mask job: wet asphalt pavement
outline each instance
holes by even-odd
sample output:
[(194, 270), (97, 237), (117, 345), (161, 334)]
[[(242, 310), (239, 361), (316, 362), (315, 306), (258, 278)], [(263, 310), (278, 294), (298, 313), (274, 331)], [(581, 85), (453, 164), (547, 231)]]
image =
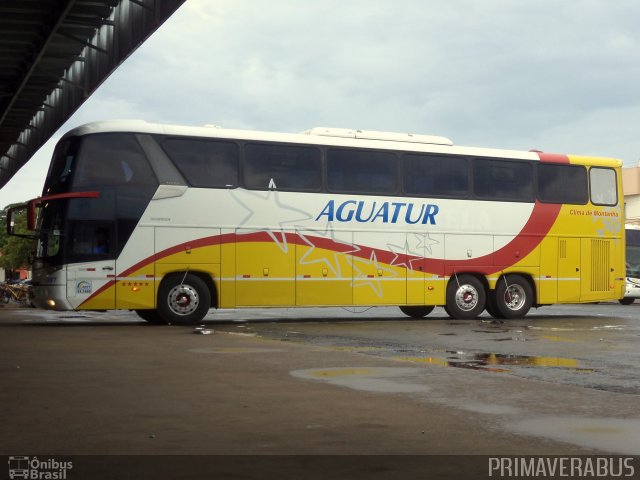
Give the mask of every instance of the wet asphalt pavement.
[(640, 305), (605, 304), (543, 307), (520, 320), (497, 321), (487, 316), (468, 321), (451, 320), (440, 307), (423, 320), (410, 320), (396, 308), (348, 309), (290, 309), (211, 311), (199, 332), (191, 327), (149, 326), (132, 312), (46, 312), (41, 310), (0, 308), (0, 403), (4, 417), (0, 454), (43, 452), (54, 454), (384, 454), (603, 454), (640, 455)]
[(374, 308), (353, 312), (343, 309), (284, 310), (277, 309), (260, 312), (260, 318), (256, 320), (254, 311), (217, 312), (208, 316), (206, 323), (212, 326), (224, 320), (235, 327), (219, 326), (226, 331), (254, 334), (267, 338), (356, 351), (360, 353), (415, 364), (425, 364), (503, 374), (527, 379), (578, 386), (612, 392), (640, 395), (640, 303), (626, 306), (610, 303), (570, 306), (556, 306), (534, 309), (526, 318), (517, 320), (496, 320), (484, 313), (479, 319), (464, 321), (450, 319), (440, 307), (420, 321), (409, 319), (395, 308)]

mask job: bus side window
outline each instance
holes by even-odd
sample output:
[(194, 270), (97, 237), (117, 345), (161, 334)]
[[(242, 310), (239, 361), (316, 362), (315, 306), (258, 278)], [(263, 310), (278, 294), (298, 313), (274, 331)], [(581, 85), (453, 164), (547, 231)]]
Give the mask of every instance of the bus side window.
[(533, 183), (533, 170), (531, 162), (499, 159), (475, 158), (473, 162), (473, 172), (474, 192), (477, 197), (488, 200), (496, 200), (530, 202), (534, 200)]
[(590, 170), (590, 183), (591, 199), (592, 203), (598, 205), (613, 206), (617, 205), (616, 173), (614, 169), (592, 167)]
[(468, 161), (463, 157), (417, 154), (404, 154), (403, 160), (404, 192), (408, 194), (428, 196), (435, 196), (455, 198), (467, 197), (469, 190)]
[(180, 172), (192, 186), (206, 188), (230, 188), (237, 187), (239, 174), (239, 149), (236, 143), (227, 141), (196, 139), (171, 138), (162, 142), (161, 146), (174, 163)]
[(327, 154), (327, 175), (329, 191), (341, 193), (370, 194), (395, 194), (398, 189), (398, 163), (396, 154), (382, 151), (347, 149), (328, 149)]
[(107, 257), (113, 252), (111, 228), (100, 223), (88, 222), (78, 223), (72, 225), (71, 232), (72, 237), (71, 248), (71, 253), (77, 260)]
[(245, 147), (245, 151), (243, 167), (243, 183), (248, 189), (263, 190), (271, 189), (299, 191), (319, 191), (322, 185), (321, 166), (321, 155), (320, 150), (314, 147), (310, 147), (293, 145), (248, 143)]
[(537, 165), (537, 195), (540, 201), (547, 203), (574, 204), (581, 205), (587, 204), (588, 198), (588, 186), (586, 169), (582, 166), (576, 165), (565, 165), (541, 163)]

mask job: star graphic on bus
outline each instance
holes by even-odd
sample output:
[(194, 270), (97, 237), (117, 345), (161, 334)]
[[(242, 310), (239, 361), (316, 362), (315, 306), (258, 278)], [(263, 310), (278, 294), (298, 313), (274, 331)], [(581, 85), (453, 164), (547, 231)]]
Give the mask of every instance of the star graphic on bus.
[[(382, 280), (385, 280), (377, 273), (382, 272), (386, 272), (390, 274), (394, 277), (398, 276), (397, 272), (384, 266), (384, 264), (379, 263), (377, 257), (375, 250), (372, 249), (368, 259), (357, 257), (350, 257), (352, 266), (354, 272), (353, 281), (353, 286), (356, 287), (366, 286), (370, 287), (379, 298), (383, 298), (383, 291)], [(359, 262), (364, 268), (373, 266), (373, 271), (376, 272), (372, 275), (367, 273), (357, 266)]]
[[(238, 235), (262, 232), (266, 232), (280, 249), (284, 253), (288, 253), (289, 249), (286, 233), (293, 233), (295, 223), (303, 222), (314, 217), (309, 213), (282, 202), (279, 192), (271, 190), (262, 192), (254, 191), (239, 190), (229, 192), (238, 204), (248, 212), (238, 223)], [(272, 225), (278, 225), (279, 227), (272, 227), (260, 228), (252, 225), (252, 221), (257, 212), (271, 212), (274, 216), (274, 220), (268, 219), (265, 223)]]
[(423, 247), (426, 254), (433, 255), (432, 247), (436, 245), (440, 245), (441, 242), (435, 239), (430, 236), (429, 232), (427, 232), (423, 235), (415, 234), (415, 237), (421, 242), (414, 249), (420, 251)]
[[(331, 223), (327, 223), (324, 231), (307, 229), (298, 226), (297, 234), (311, 248), (306, 251), (299, 261), (301, 265), (317, 263), (324, 263), (333, 273), (337, 277), (342, 277), (341, 260), (345, 255), (359, 251), (361, 248), (351, 242), (351, 233), (347, 232), (348, 240), (338, 238), (338, 234), (333, 230)], [(330, 258), (317, 250), (333, 251), (333, 261)]]
[(413, 266), (412, 263), (416, 261), (421, 261), (423, 258), (423, 254), (421, 250), (423, 242), (421, 234), (408, 234), (403, 245), (399, 245), (387, 243), (388, 248), (395, 256), (389, 265), (396, 266), (403, 266), (409, 270), (413, 270)]
[(413, 272), (415, 262), (422, 262), (425, 257), (425, 252), (432, 256), (432, 246), (440, 244), (440, 242), (430, 237), (428, 232), (424, 234), (416, 233), (408, 233), (404, 245), (387, 243), (387, 247), (395, 256), (389, 265), (396, 266), (403, 266)]

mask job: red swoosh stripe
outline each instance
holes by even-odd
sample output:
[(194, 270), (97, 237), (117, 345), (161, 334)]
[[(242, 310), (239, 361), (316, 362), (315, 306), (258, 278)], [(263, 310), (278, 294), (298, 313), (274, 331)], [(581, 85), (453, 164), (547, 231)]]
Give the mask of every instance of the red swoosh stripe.
[[(488, 255), (471, 259), (451, 260), (422, 258), (424, 272), (448, 276), (461, 271), (473, 271), (487, 275), (500, 271), (525, 257), (534, 250), (548, 233), (555, 222), (562, 206), (561, 204), (547, 204), (536, 201), (529, 219), (517, 236), (502, 248)], [(167, 256), (183, 252), (188, 245), (192, 249), (219, 244), (247, 242), (270, 242), (274, 239), (265, 231), (238, 235), (234, 233), (207, 237), (186, 242), (166, 249), (133, 265), (120, 273), (117, 277), (125, 277), (149, 264)], [(343, 243), (320, 237), (305, 236), (313, 239), (313, 246), (362, 258), (369, 259), (374, 252), (380, 262), (397, 266), (415, 264), (420, 261), (421, 257), (405, 255), (397, 255), (389, 251), (360, 245), (352, 247)], [(536, 152), (542, 163), (551, 163), (570, 164), (567, 155)], [(300, 236), (294, 233), (279, 233), (280, 240), (285, 242), (281, 235), (285, 235), (287, 243), (305, 246), (307, 242), (303, 241)], [(115, 284), (116, 280), (111, 280), (95, 292), (83, 303), (87, 302)]]

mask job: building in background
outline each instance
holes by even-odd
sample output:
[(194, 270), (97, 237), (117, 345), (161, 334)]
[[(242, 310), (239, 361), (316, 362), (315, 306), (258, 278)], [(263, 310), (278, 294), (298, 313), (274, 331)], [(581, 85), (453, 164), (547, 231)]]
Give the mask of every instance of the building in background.
[(622, 168), (623, 182), (623, 186), (625, 201), (625, 214), (627, 223), (640, 225), (640, 166), (636, 167), (630, 168)]

